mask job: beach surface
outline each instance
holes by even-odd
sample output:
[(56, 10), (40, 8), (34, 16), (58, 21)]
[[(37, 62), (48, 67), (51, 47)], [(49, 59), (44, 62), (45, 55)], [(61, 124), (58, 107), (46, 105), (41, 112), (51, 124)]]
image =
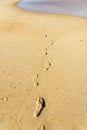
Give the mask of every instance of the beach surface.
[(87, 130), (87, 19), (78, 17), (74, 17), (65, 15), (58, 15), (44, 14), (28, 12), (16, 7), (17, 0), (0, 0), (0, 130)]

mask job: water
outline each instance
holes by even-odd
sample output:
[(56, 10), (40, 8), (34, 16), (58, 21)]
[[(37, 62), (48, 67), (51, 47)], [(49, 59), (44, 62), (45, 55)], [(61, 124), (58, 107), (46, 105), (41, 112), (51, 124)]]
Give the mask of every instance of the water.
[(78, 16), (87, 18), (87, 0), (24, 0), (22, 1), (18, 3), (17, 2), (17, 6), (25, 10), (32, 12), (48, 13), (55, 14), (64, 14)]

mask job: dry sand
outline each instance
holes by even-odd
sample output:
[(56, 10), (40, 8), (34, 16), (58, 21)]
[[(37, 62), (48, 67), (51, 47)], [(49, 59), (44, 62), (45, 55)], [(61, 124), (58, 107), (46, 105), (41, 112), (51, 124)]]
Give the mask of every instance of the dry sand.
[[(16, 7), (15, 4), (16, 0), (0, 0), (0, 130), (87, 130), (87, 19), (76, 17), (61, 15), (50, 15), (30, 13), (22, 10)], [(35, 112), (39, 112), (39, 116), (34, 116)], [(43, 99), (45, 104), (43, 109)]]

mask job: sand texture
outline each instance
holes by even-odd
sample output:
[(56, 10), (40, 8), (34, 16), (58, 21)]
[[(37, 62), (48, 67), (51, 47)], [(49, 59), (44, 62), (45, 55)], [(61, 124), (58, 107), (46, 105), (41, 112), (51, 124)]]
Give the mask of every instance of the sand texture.
[(31, 13), (22, 10), (16, 7), (15, 4), (16, 0), (0, 0), (0, 130), (87, 130), (87, 19), (76, 17), (61, 15), (54, 15)]

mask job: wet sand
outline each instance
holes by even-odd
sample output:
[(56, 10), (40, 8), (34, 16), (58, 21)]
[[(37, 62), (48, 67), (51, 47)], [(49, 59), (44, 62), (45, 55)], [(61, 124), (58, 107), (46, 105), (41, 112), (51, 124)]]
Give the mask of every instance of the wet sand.
[(87, 19), (83, 18), (69, 16), (63, 15), (54, 15), (31, 13), (22, 10), (16, 7), (15, 4), (16, 0), (0, 0), (0, 130), (87, 130)]

